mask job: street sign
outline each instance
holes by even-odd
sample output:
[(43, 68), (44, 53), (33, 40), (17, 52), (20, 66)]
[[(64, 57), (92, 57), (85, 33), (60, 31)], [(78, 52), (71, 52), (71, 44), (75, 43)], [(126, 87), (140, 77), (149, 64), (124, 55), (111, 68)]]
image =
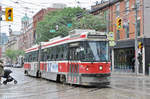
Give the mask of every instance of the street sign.
[(109, 46), (115, 46), (116, 44), (116, 42), (114, 41), (109, 41)]
[(57, 31), (53, 29), (49, 31), (52, 33)]
[(66, 25), (69, 27), (71, 27), (73, 25), (70, 23)]
[(108, 36), (108, 40), (113, 41), (114, 39), (114, 33), (113, 32), (109, 32), (107, 36)]
[(107, 36), (108, 36), (109, 44), (109, 46), (115, 46), (116, 44), (114, 38), (114, 32), (109, 32)]

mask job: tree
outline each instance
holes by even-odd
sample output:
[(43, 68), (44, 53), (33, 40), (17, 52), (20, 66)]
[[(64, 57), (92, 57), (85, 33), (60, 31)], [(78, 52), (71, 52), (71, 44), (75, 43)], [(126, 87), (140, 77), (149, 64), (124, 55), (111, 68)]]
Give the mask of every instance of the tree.
[(13, 62), (13, 60), (14, 62), (19, 55), (24, 55), (24, 51), (22, 50), (13, 50), (10, 49), (6, 50), (5, 55), (10, 59), (11, 65)]
[(43, 20), (39, 22), (38, 22), (36, 30), (37, 35), (37, 39), (36, 41), (37, 43), (43, 41), (48, 41), (48, 40), (57, 36), (64, 36), (68, 35), (69, 31), (73, 30), (74, 29), (92, 29), (104, 31), (106, 28), (106, 24), (103, 17), (100, 17), (92, 15), (88, 13), (85, 10), (78, 7), (76, 8), (64, 8), (64, 9), (51, 12), (50, 12), (46, 15), (45, 15)]
[(97, 31), (106, 31), (106, 22), (104, 18), (105, 17), (100, 16), (102, 17), (98, 16), (95, 16), (90, 14), (86, 14), (88, 15), (85, 15), (77, 21), (76, 22), (77, 18), (72, 19), (74, 20), (73, 23), (74, 21), (73, 26), (73, 28), (86, 29), (93, 29)]

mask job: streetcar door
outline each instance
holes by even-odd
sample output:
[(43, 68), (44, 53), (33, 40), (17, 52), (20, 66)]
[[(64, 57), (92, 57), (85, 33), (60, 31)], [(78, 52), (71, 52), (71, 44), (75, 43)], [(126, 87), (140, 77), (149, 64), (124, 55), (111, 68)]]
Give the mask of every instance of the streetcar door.
[(74, 46), (72, 47), (73, 46), (69, 47), (69, 74), (68, 75), (69, 79), (68, 79), (70, 83), (79, 84), (79, 51), (78, 53), (79, 46)]

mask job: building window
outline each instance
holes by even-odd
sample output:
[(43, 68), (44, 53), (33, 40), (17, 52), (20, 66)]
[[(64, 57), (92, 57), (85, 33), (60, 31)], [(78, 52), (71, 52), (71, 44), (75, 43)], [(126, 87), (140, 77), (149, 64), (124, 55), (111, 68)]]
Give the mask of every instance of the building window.
[(134, 48), (125, 48), (123, 49), (115, 49), (114, 52), (114, 57), (115, 55), (114, 59), (114, 63), (115, 67), (114, 65), (115, 70), (119, 70), (120, 72), (120, 70), (127, 71), (128, 69), (128, 72), (134, 72), (135, 71), (134, 66), (134, 56), (135, 58), (134, 53)]
[(120, 3), (116, 4), (116, 17), (120, 16), (120, 4), (118, 4)]
[(140, 0), (136, 0), (137, 7), (138, 11), (140, 7)]
[(121, 31), (117, 30), (117, 38), (115, 39), (119, 40), (120, 38), (120, 32)]
[(129, 23), (127, 23), (125, 27), (126, 37), (127, 38), (129, 38)]
[(125, 3), (125, 9), (127, 16), (129, 13), (129, 0), (126, 0)]
[(141, 19), (137, 20), (137, 35), (140, 36), (140, 20)]

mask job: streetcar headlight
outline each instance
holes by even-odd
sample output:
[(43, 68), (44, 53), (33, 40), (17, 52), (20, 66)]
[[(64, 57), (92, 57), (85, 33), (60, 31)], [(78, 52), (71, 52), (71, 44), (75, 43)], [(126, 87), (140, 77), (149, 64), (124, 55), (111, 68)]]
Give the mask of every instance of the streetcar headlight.
[(109, 67), (109, 70), (111, 70), (111, 67)]
[(99, 70), (102, 70), (104, 68), (101, 66), (99, 66)]
[(89, 70), (87, 66), (86, 71), (88, 71)]

